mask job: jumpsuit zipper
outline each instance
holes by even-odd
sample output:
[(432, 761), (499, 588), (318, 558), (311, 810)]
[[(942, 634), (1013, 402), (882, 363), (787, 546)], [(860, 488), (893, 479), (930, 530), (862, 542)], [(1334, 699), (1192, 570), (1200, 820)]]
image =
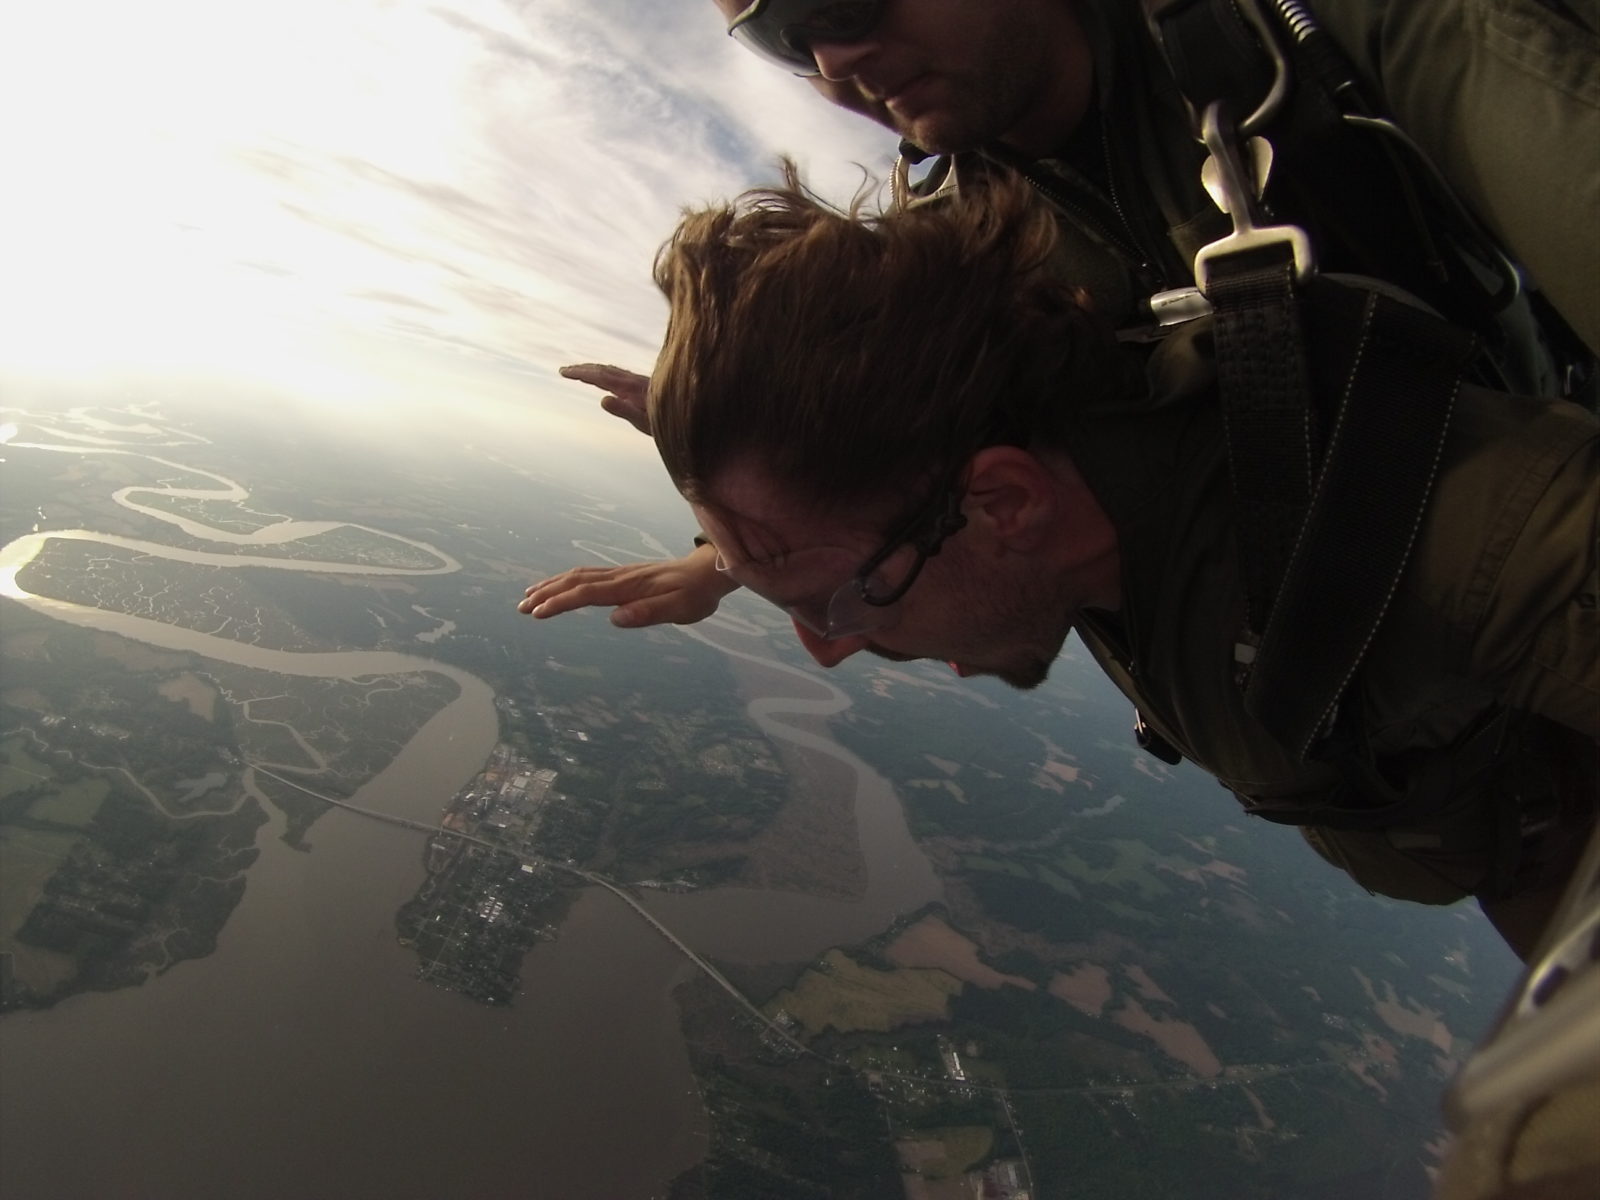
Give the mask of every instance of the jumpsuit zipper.
[[(1150, 265), (1131, 236), (1123, 236), (1062, 188), (1062, 180), (1042, 170), (1034, 163), (1010, 164), (1048, 201), (1063, 212), (1088, 233), (1117, 252), (1141, 275), (1150, 275)], [(1113, 201), (1113, 208), (1122, 224), (1126, 227), (1126, 220)]]
[(1165, 290), (1173, 285), (1161, 264), (1161, 256), (1151, 248), (1140, 235), (1142, 231), (1130, 217), (1122, 202), (1119, 192), (1115, 157), (1112, 152), (1109, 122), (1102, 113), (1100, 121), (1100, 139), (1110, 204), (1140, 259), (1139, 268), (1144, 274), (1146, 281), (1154, 284), (1152, 291)]

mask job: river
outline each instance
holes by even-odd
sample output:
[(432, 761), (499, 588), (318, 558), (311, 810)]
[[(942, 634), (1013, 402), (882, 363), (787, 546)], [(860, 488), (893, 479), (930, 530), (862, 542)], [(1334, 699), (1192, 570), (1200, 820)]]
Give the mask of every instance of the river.
[[(333, 811), (311, 829), (309, 854), (280, 842), (282, 819), (272, 810), (243, 898), (210, 957), (185, 963), (140, 988), (74, 997), (49, 1011), (12, 1014), (0, 1022), (0, 1191), (9, 1197), (356, 1197), (520, 1196), (623, 1200), (664, 1195), (667, 1181), (703, 1155), (707, 1130), (670, 993), (696, 969), (617, 899), (597, 888), (584, 892), (555, 941), (532, 950), (523, 966), (524, 993), (511, 1008), (488, 1008), (416, 982), (414, 957), (395, 942), (394, 913), (422, 881), (420, 835)], [(849, 702), (830, 682), (760, 654), (761, 642), (728, 621), (693, 636), (722, 652), (761, 666), (773, 692), (752, 698), (750, 716), (767, 734), (854, 776), (856, 817), (869, 884), (856, 902), (741, 889), (648, 898), (648, 905), (691, 946), (715, 959), (801, 961), (827, 946), (862, 938), (939, 894), (937, 879), (910, 836), (890, 785), (821, 732), (820, 720)], [(49, 536), (98, 540), (183, 561), (239, 563), (284, 570), (378, 572), (353, 564), (209, 554), (77, 530), (27, 535), (0, 550), (0, 593), (62, 621), (240, 665), (292, 674), (344, 677), (425, 669), (451, 677), (462, 689), (351, 801), (420, 820), (435, 820), (445, 798), (480, 768), (499, 733), (491, 688), (474, 676), (430, 659), (391, 652), (292, 653), (258, 648), (127, 615), (28, 595), (15, 576)], [(216, 489), (184, 489), (182, 496), (236, 500), (247, 494), (235, 481), (158, 458), (216, 482)], [(291, 540), (272, 527), (215, 541), (268, 546)], [(169, 519), (131, 497), (155, 488), (122, 489), (115, 499), (147, 515)], [(460, 568), (447, 553), (397, 537), (438, 557), (433, 573)], [(14, 448), (83, 454), (85, 446), (11, 443)], [(172, 522), (196, 537), (207, 528), (186, 517)], [(299, 523), (307, 537), (326, 523)]]

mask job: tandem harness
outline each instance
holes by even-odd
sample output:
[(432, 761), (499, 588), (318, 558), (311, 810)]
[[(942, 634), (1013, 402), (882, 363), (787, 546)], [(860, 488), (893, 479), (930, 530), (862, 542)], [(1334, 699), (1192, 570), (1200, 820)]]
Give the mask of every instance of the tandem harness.
[[(1318, 805), (1245, 804), (1248, 811), (1274, 822), (1352, 830), (1395, 830), (1438, 823), (1505, 790), (1516, 797), (1498, 835), (1492, 891), (1507, 891), (1541, 858), (1555, 787), (1549, 779), (1528, 778), (1516, 714), (1500, 710), (1455, 744), (1406, 763), (1378, 762), (1370, 750), (1351, 685), (1402, 577), (1428, 504), (1456, 396), (1469, 370), (1488, 383), (1506, 383), (1473, 328), (1492, 339), (1495, 315), (1518, 298), (1518, 273), (1453, 198), (1425, 211), (1450, 218), (1435, 232), (1417, 202), (1421, 191), (1450, 195), (1403, 133), (1366, 109), (1341, 54), (1298, 0), (1145, 0), (1153, 29), (1194, 114), (1208, 157), (1201, 175), (1207, 190), (1232, 223), (1232, 232), (1200, 249), (1194, 261), (1196, 287), (1152, 298), (1151, 310), (1177, 322), (1198, 311), (1212, 312), (1220, 395), (1235, 504), (1246, 619), (1234, 652), (1246, 710), (1300, 759), (1329, 762), (1345, 780), (1336, 797)], [(1372, 133), (1418, 229), (1420, 262), (1402, 263), (1400, 276), (1447, 314), (1449, 321), (1400, 291), (1370, 280), (1351, 287), (1319, 274), (1313, 238), (1299, 225), (1270, 223), (1261, 206), (1275, 151), (1262, 131), (1286, 125)], [(1450, 247), (1465, 247), (1485, 269), (1466, 266)], [(1273, 3), (1277, 24), (1258, 6)]]

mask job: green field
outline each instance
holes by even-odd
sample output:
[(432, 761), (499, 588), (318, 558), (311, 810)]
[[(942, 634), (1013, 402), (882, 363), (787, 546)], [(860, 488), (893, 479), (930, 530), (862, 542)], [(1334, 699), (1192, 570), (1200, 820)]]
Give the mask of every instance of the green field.
[(0, 800), (54, 778), (48, 765), (37, 760), (27, 753), (23, 737), (10, 737), (0, 744)]
[[(952, 1126), (917, 1131), (912, 1144), (922, 1152), (917, 1155), (916, 1172), (928, 1180), (959, 1179), (967, 1171), (989, 1157), (994, 1147), (994, 1130), (984, 1126)], [(937, 1143), (942, 1152), (937, 1158), (930, 1155), (931, 1143)]]
[[(34, 906), (45, 884), (80, 838), (67, 830), (46, 830), (7, 823), (0, 826), (0, 948), (18, 953), (17, 970), (23, 975), (29, 950), (15, 942), (15, 935)], [(47, 783), (52, 790), (29, 804), (24, 796), (15, 803), (27, 806), (25, 816), (31, 821), (48, 821), (71, 827), (83, 827), (92, 819), (108, 789), (104, 781), (85, 779), (57, 789), (49, 766), (28, 754), (24, 738), (12, 737), (0, 744), (0, 801)]]
[(11, 949), (14, 935), (36, 902), (46, 882), (79, 839), (72, 834), (23, 829), (12, 826), (0, 826), (0, 948)]
[(16, 976), (32, 988), (46, 990), (72, 977), (77, 971), (77, 962), (71, 956), (22, 944), (16, 940), (16, 935), (36, 903), (45, 884), (79, 839), (71, 834), (24, 829), (6, 825), (0, 827), (0, 950), (11, 952)]
[(86, 827), (91, 823), (110, 790), (109, 784), (103, 779), (85, 778), (70, 783), (34, 802), (29, 808), (27, 815), (33, 819), (78, 828)]
[(887, 972), (862, 966), (835, 948), (826, 954), (822, 967), (806, 970), (794, 987), (778, 994), (765, 1008), (770, 1015), (784, 1008), (813, 1036), (830, 1027), (839, 1032), (867, 1030), (885, 1032), (905, 1023), (947, 1019), (949, 998), (964, 987), (961, 981), (939, 969), (902, 968)]
[(1023, 849), (1003, 858), (993, 854), (968, 854), (961, 857), (961, 866), (966, 870), (1034, 880), (1056, 892), (1076, 899), (1082, 896), (1080, 884), (1094, 890), (1132, 890), (1143, 903), (1157, 900), (1171, 893), (1172, 886), (1160, 868), (1191, 869), (1197, 864), (1181, 856), (1162, 854), (1136, 839), (1115, 838), (1103, 841), (1081, 839), (1070, 846), (1064, 843), (1051, 847)]

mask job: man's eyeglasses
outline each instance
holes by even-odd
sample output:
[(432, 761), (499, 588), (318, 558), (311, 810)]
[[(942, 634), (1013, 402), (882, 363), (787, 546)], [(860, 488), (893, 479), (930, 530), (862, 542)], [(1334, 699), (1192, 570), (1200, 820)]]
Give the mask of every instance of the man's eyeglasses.
[(849, 42), (866, 36), (880, 20), (886, 0), (755, 0), (729, 22), (728, 31), (731, 36), (762, 57), (798, 75), (815, 76), (821, 74), (810, 48), (812, 40)]
[[(915, 583), (928, 559), (938, 553), (945, 541), (966, 526), (967, 519), (960, 509), (965, 490), (955, 481), (941, 488), (930, 501), (894, 530), (879, 549), (853, 570), (853, 574), (830, 593), (813, 601), (788, 602), (737, 576), (750, 574), (746, 568), (728, 565), (719, 550), (716, 567), (736, 578), (745, 587), (785, 610), (791, 617), (827, 641), (889, 628), (899, 619), (898, 603)], [(836, 547), (819, 547), (797, 552), (786, 559), (786, 566), (798, 568), (805, 558), (848, 564), (849, 552)], [(820, 574), (826, 568), (814, 561), (808, 568)]]

